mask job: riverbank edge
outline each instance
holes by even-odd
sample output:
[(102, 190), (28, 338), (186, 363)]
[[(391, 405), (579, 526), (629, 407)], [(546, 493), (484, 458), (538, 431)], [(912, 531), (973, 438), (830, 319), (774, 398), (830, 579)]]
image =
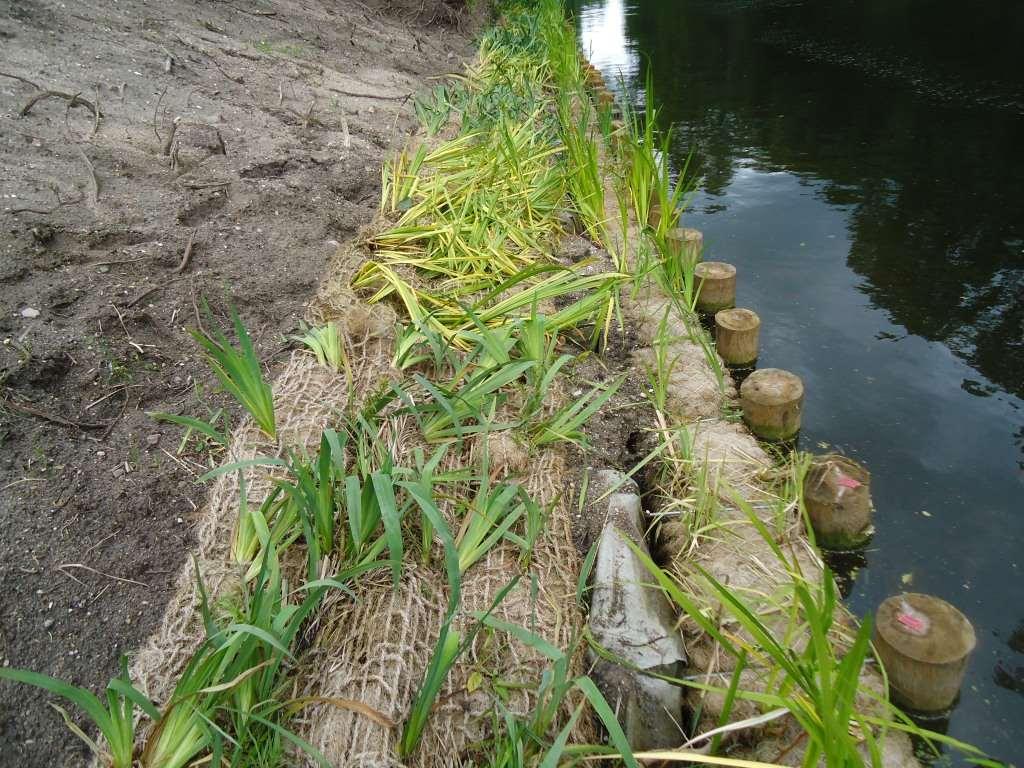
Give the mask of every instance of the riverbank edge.
[[(624, 313), (631, 321), (631, 329), (646, 346), (636, 350), (631, 374), (638, 376), (650, 369), (643, 359), (653, 354), (657, 344), (670, 344), (673, 365), (693, 372), (702, 383), (714, 382), (715, 392), (694, 390), (693, 382), (667, 382), (667, 389), (676, 402), (649, 430), (665, 433), (684, 427), (692, 430), (696, 459), (690, 462), (713, 479), (714, 488), (724, 481), (732, 488), (743, 488), (742, 501), (759, 510), (770, 493), (760, 479), (775, 466), (753, 438), (732, 419), (720, 417), (735, 396), (731, 383), (725, 384), (706, 357), (707, 342), (694, 338), (700, 334), (694, 318), (680, 311), (675, 297), (660, 291), (650, 280), (635, 283), (631, 298), (621, 300)], [(334, 413), (350, 402), (353, 392), (368, 394), (380, 376), (388, 374), (394, 339), (387, 321), (364, 309), (358, 296), (348, 288), (360, 263), (356, 259), (330, 277), (328, 290), (314, 301), (311, 321), (337, 320), (345, 323), (345, 336), (361, 344), (359, 376), (342, 398), (337, 391), (337, 377), (322, 372), (308, 354), (296, 353), (273, 387), (281, 418), (278, 429), (289, 437), (270, 444), (252, 424), (235, 435), (233, 457), (240, 461), (270, 454), (282, 457), (282, 445), (312, 445)], [(743, 548), (701, 557), (709, 571), (735, 575), (746, 563), (770, 560), (773, 550), (768, 541), (759, 549), (746, 537)], [(211, 595), (231, 588), (227, 582), (239, 575), (236, 569), (220, 573), (216, 561), (223, 563), (226, 552), (223, 542), (201, 552), (202, 571)], [(223, 475), (211, 496), (211, 508), (228, 509), (242, 488), (235, 475)], [(799, 559), (805, 578), (817, 580), (807, 573), (817, 568), (819, 579), (822, 567), (800, 531), (794, 529), (790, 543), (806, 549)], [(624, 263), (631, 262), (631, 243), (641, 238), (640, 228), (632, 218), (615, 250)], [(206, 600), (195, 592), (191, 569), (182, 578), (189, 583), (189, 613), (194, 614), (199, 600)], [(744, 516), (740, 508), (729, 508), (735, 513), (733, 529), (748, 525), (758, 534), (761, 526)], [(909, 765), (895, 752), (888, 755), (885, 765)], [(159, 644), (160, 664), (166, 664), (166, 635)], [(261, 490), (259, 478), (253, 477), (249, 492), (258, 497)], [(771, 737), (784, 749), (793, 733)], [(780, 586), (792, 576), (781, 569), (774, 572)], [(864, 679), (872, 685), (880, 680), (875, 672), (866, 669)], [(219, 513), (215, 524), (206, 529), (213, 536), (213, 527), (223, 528), (224, 517)], [(134, 668), (145, 679), (144, 653)], [(801, 752), (791, 747), (776, 759)], [(707, 668), (693, 668), (698, 673), (711, 674)], [(607, 209), (608, 220), (615, 218), (615, 210)], [(778, 521), (761, 518), (762, 526)], [(685, 569), (685, 563), (673, 562), (673, 567)], [(673, 326), (666, 337), (666, 325)], [(757, 748), (765, 747), (763, 738)]]

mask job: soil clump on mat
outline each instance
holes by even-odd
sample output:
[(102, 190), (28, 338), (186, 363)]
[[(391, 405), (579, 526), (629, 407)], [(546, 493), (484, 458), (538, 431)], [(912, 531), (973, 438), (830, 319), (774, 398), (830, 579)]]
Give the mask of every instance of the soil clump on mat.
[[(223, 407), (225, 431), (241, 419), (239, 409), (220, 394), (186, 329), (199, 323), (226, 325), (228, 306), (237, 308), (269, 370), (281, 365), (331, 252), (375, 216), (383, 156), (416, 127), (411, 95), (431, 86), (428, 78), (459, 70), (472, 51), (463, 10), (440, 1), (173, 3), (10, 1), (0, 11), (0, 476), (0, 664), (31, 669), (96, 689), (116, 673), (120, 653), (134, 649), (154, 630), (192, 541), (190, 528), (205, 493), (196, 478), (221, 459), (214, 443), (193, 439), (180, 451), (181, 427), (154, 421), (146, 412), (161, 411), (206, 419)], [(88, 752), (47, 704), (52, 697), (36, 689), (0, 684), (0, 764), (27, 767), (87, 765)], [(201, 313), (204, 297), (215, 311), (212, 321)]]

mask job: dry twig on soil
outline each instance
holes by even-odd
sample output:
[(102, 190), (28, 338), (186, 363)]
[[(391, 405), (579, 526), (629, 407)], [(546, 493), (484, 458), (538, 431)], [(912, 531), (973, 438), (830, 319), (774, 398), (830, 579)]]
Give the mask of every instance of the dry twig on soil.
[(101, 111), (99, 107), (100, 102), (99, 97), (99, 90), (98, 86), (95, 86), (96, 109), (94, 113), (94, 121), (93, 130), (90, 136), (94, 136), (98, 133), (100, 114)]
[(191, 233), (181, 261), (175, 269), (175, 273), (180, 274), (188, 267), (193, 253), (194, 243), (194, 239), (198, 228), (193, 228)]
[(128, 308), (132, 307), (154, 292), (160, 289), (163, 286), (153, 286), (140, 292), (128, 301), (122, 304), (123, 307)]
[(149, 588), (149, 585), (135, 580), (116, 576), (108, 573), (103, 572), (89, 566), (79, 563), (66, 563), (57, 566), (57, 569), (72, 579), (81, 583), (81, 581), (65, 570), (67, 569), (76, 568), (84, 570), (119, 582), (137, 585), (144, 587)]
[(361, 93), (348, 91), (332, 87), (326, 87), (326, 90), (343, 95), (358, 98), (362, 98), (374, 100), (384, 100), (406, 102), (413, 93), (409, 93), (401, 96), (386, 95), (367, 93)]
[(92, 204), (95, 206), (98, 202), (100, 190), (99, 180), (92, 162), (79, 144), (73, 141), (68, 136), (70, 144), (72, 143), (78, 153), (88, 166), (92, 183)]
[(181, 186), (186, 188), (195, 190), (216, 187), (231, 185), (235, 180), (230, 179), (227, 180), (203, 182), (177, 181)]
[(165, 157), (170, 155), (173, 142), (180, 121), (180, 117), (176, 117), (172, 122), (169, 135), (164, 143), (161, 152)]
[(140, 262), (150, 257), (146, 256), (142, 256), (133, 259), (119, 260), (111, 260), (99, 262), (95, 262), (89, 265), (95, 267), (129, 264)]
[[(154, 108), (153, 119), (153, 130), (158, 142), (162, 141), (157, 124), (158, 122), (158, 115), (160, 106), (169, 86), (165, 86), (158, 99)], [(173, 126), (172, 128), (172, 136), (173, 134)]]
[(103, 117), (102, 113), (97, 106), (88, 100), (81, 97), (80, 94), (73, 94), (57, 91), (47, 90), (33, 96), (19, 112), (19, 116), (23, 117), (28, 115), (31, 109), (40, 101), (50, 98), (58, 98), (66, 100), (70, 102), (68, 108), (80, 105), (86, 107), (93, 112), (94, 116)]
[(32, 407), (17, 402), (10, 399), (0, 400), (0, 407), (4, 408), (8, 408), (21, 413), (34, 416), (58, 425), (76, 428), (81, 430), (102, 429), (106, 429), (109, 425), (105, 423), (78, 422), (63, 418)]
[(0, 72), (0, 77), (4, 77), (20, 81), (26, 84), (31, 86), (37, 90), (42, 90), (42, 88), (34, 82), (27, 79), (18, 75), (12, 74), (5, 72)]

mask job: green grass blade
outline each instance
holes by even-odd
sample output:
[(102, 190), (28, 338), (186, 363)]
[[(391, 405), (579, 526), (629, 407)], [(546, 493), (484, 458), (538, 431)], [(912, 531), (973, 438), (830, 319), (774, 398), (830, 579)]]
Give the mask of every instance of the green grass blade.
[(397, 588), (401, 575), (401, 568), (403, 552), (403, 540), (401, 526), (401, 515), (398, 509), (394, 494), (393, 480), (390, 475), (386, 475), (380, 472), (371, 474), (371, 479), (384, 526), (386, 539), (392, 566), (392, 578), (394, 587)]
[(628, 741), (607, 701), (590, 678), (584, 676), (577, 678), (574, 682), (577, 688), (583, 692), (608, 732), (611, 741), (618, 751), (624, 764), (629, 768), (639, 768), (638, 764), (632, 753)]
[(225, 448), (229, 447), (229, 439), (227, 435), (219, 431), (210, 423), (196, 418), (162, 412), (147, 412), (148, 416), (154, 420), (177, 424), (194, 430), (204, 435)]
[(504, 632), (516, 638), (527, 647), (554, 661), (564, 658), (565, 653), (538, 635), (518, 625), (510, 623), (480, 612), (474, 612), (474, 617), (488, 627)]

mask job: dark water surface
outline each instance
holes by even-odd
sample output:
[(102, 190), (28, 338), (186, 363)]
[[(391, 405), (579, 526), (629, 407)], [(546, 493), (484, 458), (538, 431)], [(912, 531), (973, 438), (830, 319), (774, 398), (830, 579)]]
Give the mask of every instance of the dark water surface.
[(786, 367), (803, 377), (807, 392), (801, 448), (836, 448), (865, 462), (873, 473), (877, 534), (847, 602), (860, 614), (872, 613), (883, 598), (904, 589), (934, 593), (960, 607), (974, 623), (980, 639), (948, 731), (1005, 760), (1024, 765), (1024, 223), (1024, 3), (1011, 0), (962, 3), (915, 0), (797, 0), (762, 2), (751, 0), (579, 0), (574, 7), (582, 44), (594, 62), (641, 101), (648, 65), (664, 120), (677, 123), (676, 164), (693, 148), (701, 187), (684, 222), (705, 232), (706, 258), (732, 262), (739, 270), (738, 301), (763, 317), (761, 366)]

